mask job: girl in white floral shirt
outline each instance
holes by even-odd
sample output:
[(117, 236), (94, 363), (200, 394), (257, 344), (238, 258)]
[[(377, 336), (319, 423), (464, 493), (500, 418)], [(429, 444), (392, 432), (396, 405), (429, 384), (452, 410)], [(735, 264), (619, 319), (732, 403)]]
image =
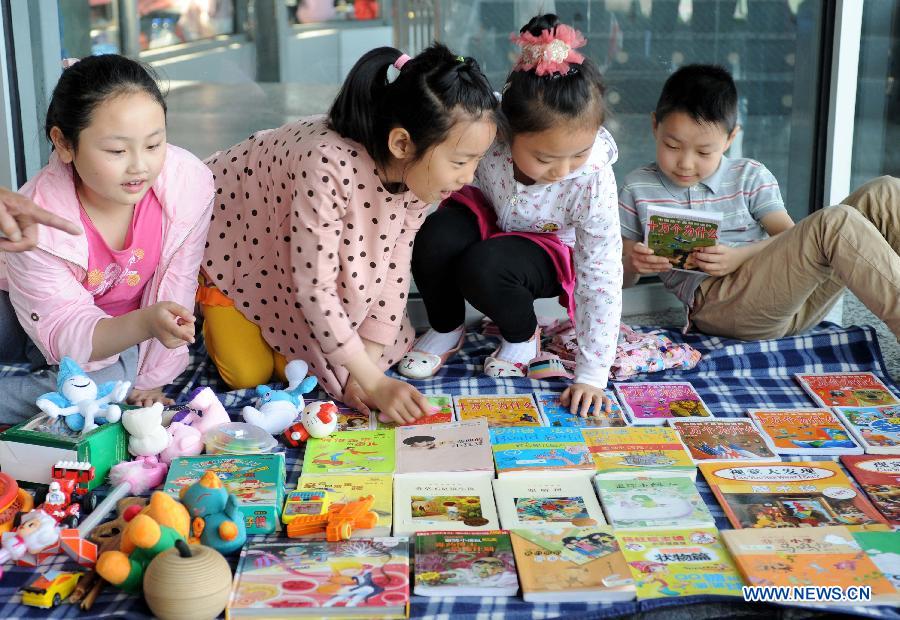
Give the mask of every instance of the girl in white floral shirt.
[(505, 85), (501, 107), (509, 125), (507, 139), (497, 141), (478, 166), (474, 185), (457, 192), (426, 220), (416, 238), (412, 262), (413, 275), (425, 303), (431, 327), (397, 366), (402, 375), (419, 379), (432, 376), (461, 346), (464, 335), (465, 300), (493, 320), (501, 332), (501, 345), (485, 360), (484, 371), (490, 376), (525, 376), (530, 362), (540, 353), (540, 336), (533, 307), (534, 299), (559, 296), (576, 325), (579, 348), (574, 383), (562, 394), (562, 401), (574, 413), (585, 415), (592, 404), (597, 410), (608, 405), (603, 393), (614, 356), (621, 309), (622, 267), (616, 184), (611, 166), (617, 157), (617, 146), (602, 124), (605, 116), (602, 81), (597, 67), (575, 50), (586, 43), (581, 34), (549, 14), (533, 18), (513, 39), (523, 50)]

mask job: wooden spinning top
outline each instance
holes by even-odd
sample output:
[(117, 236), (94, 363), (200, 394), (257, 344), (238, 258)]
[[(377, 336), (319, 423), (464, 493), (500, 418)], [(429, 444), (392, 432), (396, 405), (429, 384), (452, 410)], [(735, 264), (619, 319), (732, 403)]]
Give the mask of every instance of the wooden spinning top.
[(229, 564), (217, 550), (201, 545), (189, 545), (179, 539), (174, 548), (161, 553), (152, 560), (145, 573), (143, 584), (144, 597), (153, 614), (161, 620), (180, 620), (188, 617), (194, 620), (213, 620), (224, 610), (229, 598), (232, 582), (232, 577)]

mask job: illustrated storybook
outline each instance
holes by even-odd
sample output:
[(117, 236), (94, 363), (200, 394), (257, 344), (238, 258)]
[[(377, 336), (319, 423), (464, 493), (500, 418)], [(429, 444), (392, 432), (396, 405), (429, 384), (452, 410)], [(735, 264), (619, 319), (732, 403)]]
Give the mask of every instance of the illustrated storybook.
[(710, 512), (697, 490), (694, 482), (685, 476), (675, 476), (668, 478), (635, 478), (630, 480), (597, 478), (595, 482), (604, 512), (611, 526), (622, 529), (715, 527), (715, 522)]
[(754, 420), (760, 430), (774, 447), (775, 453), (787, 455), (826, 455), (863, 454), (863, 449), (853, 438), (834, 413), (826, 409), (753, 409), (748, 412), (749, 417)]
[(394, 429), (389, 429), (346, 432), (336, 432), (323, 438), (312, 438), (307, 441), (302, 468), (302, 475), (354, 473), (361, 474), (393, 473), (395, 465)]
[(457, 472), (476, 473), (492, 478), (494, 471), (493, 459), (487, 422), (482, 418), (460, 422), (401, 427), (395, 429), (396, 443), (396, 475), (427, 475), (431, 472)]
[[(319, 491), (327, 491), (329, 503), (349, 503), (370, 495), (374, 497), (372, 509), (378, 516), (378, 522), (375, 528), (353, 530), (351, 536), (355, 538), (365, 538), (377, 536), (390, 536), (392, 521), (392, 495), (393, 483), (391, 474), (324, 474), (326, 475), (301, 476), (297, 484), (297, 490), (306, 492)], [(324, 532), (302, 536), (304, 538), (324, 538)]]
[(849, 373), (814, 373), (808, 374), (798, 373), (794, 375), (799, 384), (818, 405), (824, 407), (842, 407), (846, 406), (863, 407), (900, 404), (900, 400), (877, 376), (870, 372), (851, 372)]
[(594, 465), (590, 453), (579, 428), (573, 427), (507, 427), (490, 429), (490, 440), (497, 472), (499, 477), (517, 475), (579, 474), (590, 477), (594, 471)]
[(406, 618), (408, 614), (410, 569), (409, 562), (409, 542), (404, 538), (385, 537), (334, 542), (317, 541), (303, 542), (250, 542), (242, 549), (226, 611), (226, 618), (254, 618), (333, 617), (366, 619), (375, 618)]
[[(894, 587), (863, 550), (850, 531), (841, 525), (821, 528), (745, 530), (723, 530), (722, 536), (748, 586), (836, 586), (844, 588), (852, 586), (867, 586), (871, 588), (872, 600), (868, 604), (889, 604), (900, 600)], [(887, 533), (864, 531), (863, 535), (882, 535)]]
[(722, 212), (709, 212), (650, 205), (647, 209), (644, 236), (644, 242), (656, 255), (667, 258), (674, 269), (685, 271), (699, 271), (698, 266), (691, 255), (695, 249), (716, 245), (722, 218)]
[(365, 414), (340, 403), (335, 403), (338, 408), (338, 424), (336, 430), (341, 431), (373, 430), (370, 414)]
[(614, 388), (625, 413), (631, 423), (637, 425), (662, 425), (670, 418), (699, 417), (712, 417), (711, 412), (693, 386), (687, 382), (642, 382), (640, 383), (615, 383)]
[(634, 426), (619, 428), (600, 428), (582, 429), (582, 434), (594, 461), (595, 468), (599, 477), (626, 477), (656, 475), (668, 476), (675, 475), (684, 475), (694, 479), (696, 475), (696, 467), (688, 452), (674, 429), (662, 426)]
[(715, 528), (692, 528), (688, 529), (650, 530), (615, 530), (615, 535), (635, 581), (638, 599), (647, 599), (705, 594), (710, 595), (741, 596), (743, 581), (727, 551), (724, 547)]
[(418, 534), (415, 538), (415, 575), (414, 594), (426, 596), (483, 596), (494, 597), (515, 596), (520, 588), (509, 533), (498, 531), (463, 533), (455, 531)]
[(580, 527), (606, 525), (603, 514), (589, 479), (582, 477), (544, 477), (537, 474), (524, 478), (497, 479), (493, 481), (494, 491), (501, 525), (504, 529), (542, 527)]
[(433, 474), (428, 479), (396, 477), (394, 481), (394, 536), (410, 536), (421, 531), (453, 531), (470, 532), (500, 529), (490, 478), (475, 476), (461, 477), (454, 473)]
[(541, 426), (540, 415), (533, 398), (530, 394), (512, 395), (454, 396), (454, 404), (459, 421), (485, 418), (491, 428), (513, 426)]
[(762, 435), (750, 419), (744, 418), (730, 418), (732, 419), (698, 420), (669, 419), (668, 424), (677, 432), (695, 463), (708, 462), (750, 461), (763, 460), (767, 461), (780, 460), (766, 437)]
[(900, 591), (900, 535), (896, 532), (853, 532), (852, 535), (861, 548), (869, 557), (875, 565), (890, 582), (899, 593)]
[(900, 455), (900, 405), (886, 405), (871, 407), (834, 407), (833, 410), (848, 429), (862, 446), (867, 454), (895, 454)]
[(839, 464), (833, 461), (800, 461), (787, 463), (737, 465), (731, 464), (702, 463), (698, 466), (734, 528), (778, 528), (821, 527), (835, 525), (847, 525), (852, 530), (874, 529), (882, 531), (888, 529), (887, 521), (845, 475)]
[(510, 533), (524, 598), (527, 602), (619, 602), (632, 600), (635, 595), (634, 581), (610, 527), (599, 527), (554, 529), (514, 529)]
[(612, 389), (606, 389), (605, 394), (612, 402), (609, 412), (601, 409), (599, 413), (592, 405), (586, 417), (571, 414), (568, 408), (561, 405), (560, 400), (560, 393), (554, 392), (535, 392), (534, 396), (543, 420), (543, 425), (551, 427), (592, 427), (625, 426), (626, 422), (621, 408)]
[(900, 526), (900, 456), (884, 455), (862, 455), (858, 456), (843, 456), (840, 460), (882, 515), (894, 526)]
[[(406, 426), (447, 423), (454, 421), (455, 415), (452, 397), (446, 393), (441, 395), (424, 395), (430, 404), (435, 410), (431, 413), (415, 420)], [(377, 411), (372, 411), (371, 422), (373, 428), (393, 428), (401, 426), (393, 422), (384, 422), (379, 419), (379, 415)]]

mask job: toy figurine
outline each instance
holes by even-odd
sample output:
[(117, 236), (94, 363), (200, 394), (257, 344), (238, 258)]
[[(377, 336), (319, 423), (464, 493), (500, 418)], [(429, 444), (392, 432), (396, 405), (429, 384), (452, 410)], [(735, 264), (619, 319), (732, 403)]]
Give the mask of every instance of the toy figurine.
[(229, 493), (213, 470), (208, 470), (198, 481), (181, 490), (180, 499), (191, 515), (191, 542), (198, 542), (211, 547), (224, 554), (239, 550), (246, 541), (246, 532), (243, 514), (239, 510), (236, 497)]
[(168, 447), (171, 440), (170, 435), (162, 424), (163, 404), (158, 402), (148, 407), (126, 410), (122, 416), (122, 423), (125, 429), (129, 433), (128, 450), (134, 456), (157, 456)]
[(281, 433), (292, 424), (304, 406), (303, 394), (307, 393), (314, 389), (317, 384), (317, 379), (312, 376), (306, 376), (308, 368), (307, 363), (302, 360), (292, 360), (285, 368), (285, 374), (288, 380), (288, 386), (286, 390), (275, 390), (266, 385), (257, 386), (256, 391), (259, 396), (256, 407), (245, 406), (242, 411), (244, 420), (261, 428), (274, 435)]
[(168, 427), (167, 432), (170, 437), (170, 444), (158, 455), (161, 461), (168, 464), (175, 458), (198, 455), (202, 453), (204, 445), (202, 432), (198, 429), (181, 422), (172, 421)]
[[(16, 561), (28, 559), (35, 562), (34, 558), (39, 553), (57, 544), (60, 536), (60, 528), (54, 518), (41, 510), (33, 510), (23, 516), (20, 524), (16, 530), (3, 533), (0, 543), (0, 566), (11, 560)], [(4, 572), (0, 567), (0, 578)]]
[(82, 517), (91, 512), (97, 504), (94, 494), (82, 486), (94, 479), (94, 469), (89, 462), (67, 461), (58, 461), (53, 468), (51, 475), (51, 482), (43, 503), (38, 508), (55, 519), (58, 524), (71, 528), (77, 526)]
[(106, 382), (99, 386), (87, 375), (75, 361), (68, 357), (63, 357), (59, 367), (57, 382), (57, 392), (46, 393), (37, 399), (36, 404), (41, 411), (54, 418), (64, 415), (66, 425), (74, 431), (89, 432), (102, 423), (119, 421), (121, 410), (118, 404), (126, 398), (131, 384), (127, 381)]
[(299, 422), (292, 424), (284, 431), (283, 438), (288, 445), (295, 447), (310, 438), (321, 438), (329, 435), (336, 430), (338, 422), (338, 409), (332, 401), (315, 401), (304, 408)]
[(189, 399), (186, 404), (187, 410), (177, 414), (172, 418), (171, 422), (181, 422), (199, 430), (201, 434), (218, 427), (231, 421), (230, 417), (213, 390), (208, 387), (201, 387), (193, 390), (189, 395)]

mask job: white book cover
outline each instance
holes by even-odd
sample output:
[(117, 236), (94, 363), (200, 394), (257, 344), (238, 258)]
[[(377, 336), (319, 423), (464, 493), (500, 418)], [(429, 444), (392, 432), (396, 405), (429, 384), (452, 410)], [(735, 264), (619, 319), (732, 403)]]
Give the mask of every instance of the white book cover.
[(434, 474), (426, 480), (416, 477), (395, 477), (394, 482), (394, 533), (398, 536), (410, 536), (421, 531), (453, 531), (468, 532), (500, 529), (490, 480), (486, 477), (474, 476), (461, 477), (454, 473)]
[(547, 477), (533, 476), (527, 479), (517, 478), (508, 478), (493, 480), (494, 490), (501, 523), (504, 529), (544, 527), (582, 527), (602, 525), (606, 524), (599, 502), (589, 479), (582, 477)]
[(494, 464), (487, 421), (482, 418), (452, 423), (398, 427), (395, 432), (396, 442), (396, 475), (411, 476), (421, 475), (430, 476), (435, 472), (458, 472), (468, 474), (479, 474), (492, 479), (494, 472)]

